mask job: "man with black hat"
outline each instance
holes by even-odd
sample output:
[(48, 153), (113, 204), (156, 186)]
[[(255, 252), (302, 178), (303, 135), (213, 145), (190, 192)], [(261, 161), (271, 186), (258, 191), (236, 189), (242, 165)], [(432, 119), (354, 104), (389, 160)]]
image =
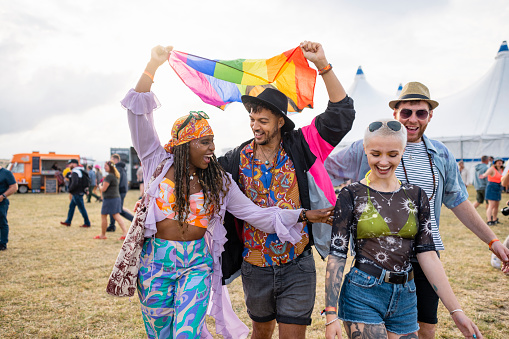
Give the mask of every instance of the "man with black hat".
[[(278, 206), (282, 208), (294, 208), (316, 209), (334, 206), (336, 197), (322, 162), (351, 128), (354, 118), (353, 100), (348, 97), (327, 60), (320, 44), (306, 41), (300, 45), (306, 59), (314, 63), (323, 79), (329, 95), (328, 107), (325, 112), (315, 117), (311, 124), (295, 130), (295, 124), (287, 117), (288, 97), (274, 88), (265, 88), (257, 97), (245, 95), (241, 98), (249, 114), (254, 138), (242, 144), (218, 160), (231, 175), (246, 195), (259, 206)], [(330, 225), (305, 222), (301, 232), (302, 240), (296, 244), (281, 242), (275, 234), (267, 234), (227, 214), (224, 221), (228, 232), (228, 239), (222, 259), (224, 280), (235, 279), (237, 271), (241, 268), (243, 285), (248, 314), (252, 318), (253, 328), (252, 338), (271, 338), (277, 321), (279, 325), (279, 338), (304, 338), (307, 325), (311, 324), (311, 315), (315, 301), (316, 275), (311, 247), (313, 243), (322, 257), (326, 257), (329, 251), (331, 231)]]
[(84, 175), (85, 170), (79, 163), (77, 159), (72, 159), (68, 161), (69, 168), (71, 169), (70, 183), (69, 186), (69, 192), (72, 196), (69, 206), (68, 214), (67, 218), (64, 222), (60, 222), (62, 225), (70, 227), (76, 206), (84, 218), (84, 224), (79, 227), (90, 227), (91, 224), (85, 207), (83, 196), (85, 194), (84, 187), (80, 182)]
[[(404, 86), (399, 98), (389, 102), (394, 118), (403, 124), (407, 130), (407, 145), (401, 161), (396, 170), (396, 175), (400, 181), (417, 185), (425, 191), (430, 201), (432, 234), (437, 251), (444, 250), (444, 246), (439, 232), (439, 218), (442, 204), (451, 209), (461, 222), (487, 244), (492, 251), (505, 263), (506, 270), (509, 271), (509, 250), (498, 240), (493, 232), (486, 224), (469, 201), (467, 192), (454, 157), (444, 144), (438, 141), (427, 138), (424, 134), (428, 124), (433, 116), (433, 111), (438, 105), (437, 101), (431, 100), (428, 88), (419, 82), (410, 82)], [(424, 275), (416, 259), (412, 261), (414, 272), (417, 295), (418, 320), (420, 325), (419, 338), (434, 338), (437, 321), (438, 296)], [(363, 147), (363, 141), (359, 140), (327, 159), (325, 166), (331, 178), (361, 180), (370, 169)]]

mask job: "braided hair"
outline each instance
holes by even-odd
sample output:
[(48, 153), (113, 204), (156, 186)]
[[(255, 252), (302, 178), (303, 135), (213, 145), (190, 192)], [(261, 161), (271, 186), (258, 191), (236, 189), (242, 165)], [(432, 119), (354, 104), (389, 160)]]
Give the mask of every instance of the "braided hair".
[[(175, 170), (174, 174), (175, 180), (175, 210), (178, 221), (182, 231), (184, 231), (184, 224), (190, 212), (190, 172), (189, 168), (190, 160), (190, 143), (188, 142), (174, 147), (173, 153), (174, 155), (174, 166)], [(208, 213), (212, 214), (219, 210), (219, 207), (222, 202), (222, 198), (227, 194), (231, 182), (229, 177), (213, 155), (207, 169), (202, 169), (198, 168), (196, 172), (199, 182), (202, 186), (204, 197), (204, 208), (206, 208)], [(223, 178), (226, 178), (226, 185), (223, 184)]]

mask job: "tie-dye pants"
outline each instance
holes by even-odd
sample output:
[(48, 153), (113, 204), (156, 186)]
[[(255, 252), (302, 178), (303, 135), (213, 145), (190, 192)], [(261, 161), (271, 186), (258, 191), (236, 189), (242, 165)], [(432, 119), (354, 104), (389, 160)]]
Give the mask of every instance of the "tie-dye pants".
[(204, 238), (194, 241), (181, 242), (152, 238), (145, 241), (141, 255), (141, 263), (138, 280), (138, 291), (145, 328), (149, 338), (198, 338), (205, 320), (205, 316), (209, 300), (213, 259)]

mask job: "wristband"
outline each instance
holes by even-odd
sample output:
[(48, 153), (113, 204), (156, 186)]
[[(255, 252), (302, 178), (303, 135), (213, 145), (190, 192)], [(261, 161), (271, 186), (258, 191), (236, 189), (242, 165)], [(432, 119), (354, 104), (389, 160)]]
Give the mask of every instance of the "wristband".
[(5, 199), (7, 199), (7, 197), (3, 192), (2, 195), (4, 198)]
[(328, 65), (323, 68), (319, 70), (318, 71), (319, 75), (323, 75), (330, 71), (332, 69), (332, 65), (329, 63)]
[(451, 315), (456, 312), (460, 312), (464, 313), (462, 309), (456, 309), (452, 311), (450, 311), (450, 315)]
[(498, 242), (496, 241), (500, 241), (500, 240), (496, 238), (492, 240), (491, 240), (488, 245), (490, 250), (492, 251), (492, 247), (493, 243)]
[(147, 71), (144, 71), (143, 74), (147, 75), (152, 81), (153, 83), (154, 81), (154, 76)]
[(337, 313), (337, 311), (336, 307), (325, 307), (325, 309), (324, 309), (319, 313), (322, 315), (326, 313), (326, 312), (330, 312), (331, 311), (335, 313)]

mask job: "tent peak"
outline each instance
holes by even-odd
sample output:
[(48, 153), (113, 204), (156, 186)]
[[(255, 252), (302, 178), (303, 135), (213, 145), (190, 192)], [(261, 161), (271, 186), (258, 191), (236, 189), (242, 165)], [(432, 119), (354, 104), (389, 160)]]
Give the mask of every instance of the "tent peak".
[(503, 55), (508, 55), (509, 57), (509, 50), (507, 45), (507, 41), (503, 41), (501, 45), (497, 54), (496, 58), (501, 57)]
[(400, 83), (397, 89), (396, 95), (398, 98), (400, 94), (401, 94), (403, 86), (402, 87), (402, 83)]
[[(356, 74), (357, 75), (364, 75), (364, 73), (361, 66), (359, 66), (357, 71)], [(506, 48), (507, 50), (507, 45)]]

